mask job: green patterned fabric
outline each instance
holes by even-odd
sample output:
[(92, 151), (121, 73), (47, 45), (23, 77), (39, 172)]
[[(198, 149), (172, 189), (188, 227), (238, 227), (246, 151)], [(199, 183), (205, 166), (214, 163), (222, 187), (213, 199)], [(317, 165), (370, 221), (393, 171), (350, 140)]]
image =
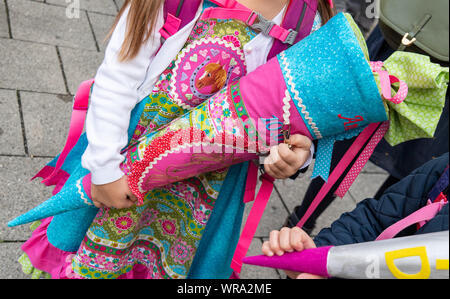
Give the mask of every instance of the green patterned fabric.
[[(19, 257), (18, 261), (22, 268), (22, 272), (27, 275), (29, 275), (31, 279), (51, 279), (51, 274), (47, 273), (35, 268), (32, 264), (27, 254), (25, 253)], [(41, 223), (41, 221), (35, 221), (37, 222), (33, 222), (30, 226), (31, 231), (33, 231), (37, 229)]]
[(385, 137), (386, 141), (392, 146), (414, 139), (433, 137), (445, 104), (445, 99), (449, 78), (449, 69), (431, 62), (428, 56), (412, 53), (397, 51), (384, 62), (384, 66), (389, 73), (406, 82), (409, 88), (408, 95), (404, 102), (397, 104), (385, 101), (389, 107), (390, 128)]
[(28, 256), (24, 253), (17, 261), (21, 264), (23, 273), (27, 275), (30, 275), (31, 279), (49, 279), (51, 278), (50, 274), (34, 268)]

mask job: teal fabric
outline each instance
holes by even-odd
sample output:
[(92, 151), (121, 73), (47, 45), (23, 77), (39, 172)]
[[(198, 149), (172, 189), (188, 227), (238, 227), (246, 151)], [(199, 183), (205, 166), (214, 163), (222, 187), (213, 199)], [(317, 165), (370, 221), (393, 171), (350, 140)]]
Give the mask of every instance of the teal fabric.
[[(320, 29), (278, 56), (278, 60), (284, 75), (286, 84), (297, 109), (313, 138), (320, 139), (316, 159), (313, 177), (321, 176), (324, 180), (328, 180), (332, 152), (335, 141), (354, 137), (360, 133), (362, 129), (372, 123), (387, 121), (387, 114), (371, 69), (364, 52), (364, 42), (358, 39), (358, 33), (351, 25), (351, 19), (347, 19), (346, 14), (340, 13)], [(357, 128), (350, 129), (346, 126), (357, 123)], [(350, 124), (349, 120), (361, 119)]]
[(207, 0), (203, 2), (203, 10), (211, 7), (215, 7), (219, 6), (215, 4), (210, 1)]
[[(46, 201), (30, 211), (20, 216), (7, 224), (10, 226), (15, 226), (40, 220), (62, 212), (85, 207), (86, 205), (81, 197), (79, 193), (78, 182), (89, 172), (80, 167), (76, 171), (72, 173), (61, 190), (56, 194)], [(83, 196), (87, 197), (87, 196), (83, 189)]]
[[(387, 120), (387, 116), (373, 73), (356, 36), (345, 15), (341, 13), (334, 17), (320, 29), (289, 49), (284, 54), (285, 58), (280, 54), (278, 58), (287, 85), (298, 111), (309, 128), (312, 136), (317, 137), (302, 110), (307, 111), (323, 137), (337, 135), (346, 131), (343, 123), (347, 122), (338, 116), (353, 118), (357, 116), (363, 116), (364, 120), (357, 123), (360, 127)], [(295, 85), (295, 89), (299, 94), (299, 97), (293, 92), (291, 82)], [(302, 103), (298, 103), (297, 97), (301, 98)]]
[(79, 248), (82, 241), (85, 236), (88, 229), (98, 212), (97, 208), (94, 206), (80, 209), (64, 213), (53, 217), (53, 218), (47, 229), (47, 237), (49, 242), (58, 249), (68, 252), (76, 252)]
[(316, 158), (313, 173), (311, 178), (313, 179), (320, 176), (324, 181), (328, 181), (329, 176), (330, 172), (330, 166), (331, 164), (334, 145), (336, 141), (341, 141), (346, 139), (350, 139), (360, 134), (366, 127), (359, 127), (359, 128), (351, 130), (341, 134), (334, 136), (329, 136), (318, 140), (318, 144), (316, 152)]
[(232, 273), (230, 266), (233, 255), (239, 238), (244, 209), (243, 197), (247, 175), (248, 161), (231, 167), (221, 190), (218, 198), (203, 235), (188, 275), (188, 279), (228, 279)]

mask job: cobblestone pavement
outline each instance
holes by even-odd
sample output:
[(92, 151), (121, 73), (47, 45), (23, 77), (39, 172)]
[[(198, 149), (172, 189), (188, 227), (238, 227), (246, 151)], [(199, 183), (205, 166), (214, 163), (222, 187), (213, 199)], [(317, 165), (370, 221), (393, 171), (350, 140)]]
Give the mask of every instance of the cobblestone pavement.
[[(67, 132), (71, 109), (71, 100), (79, 83), (93, 76), (102, 60), (105, 47), (104, 39), (123, 0), (81, 0), (81, 9), (78, 16), (69, 10), (67, 15), (67, 2), (73, 3), (73, 0), (0, 0), (0, 173), (0, 200), (2, 207), (0, 211), (0, 278), (26, 278), (16, 261), (20, 254), (20, 245), (31, 235), (27, 226), (11, 229), (6, 227), (7, 222), (50, 196), (50, 189), (36, 181), (30, 182), (29, 179), (62, 148)], [(301, 201), (309, 181), (310, 172), (305, 177), (292, 181), (276, 181), (276, 188), (253, 242), (249, 255), (259, 254), (262, 243), (268, 236), (271, 230), (280, 228), (291, 209)], [(353, 209), (358, 201), (373, 195), (386, 177), (385, 173), (373, 165), (368, 165), (345, 198), (336, 200), (319, 219), (314, 234), (322, 228), (327, 226), (342, 213)], [(242, 278), (279, 278), (285, 276), (275, 270), (259, 269), (244, 266)], [(247, 206), (246, 216), (249, 210)]]

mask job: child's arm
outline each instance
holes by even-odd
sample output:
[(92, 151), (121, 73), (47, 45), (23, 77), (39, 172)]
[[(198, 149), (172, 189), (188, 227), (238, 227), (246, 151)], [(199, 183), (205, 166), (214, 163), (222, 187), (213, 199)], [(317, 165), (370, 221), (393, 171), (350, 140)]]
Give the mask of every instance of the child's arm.
[[(279, 231), (273, 231), (270, 233), (270, 237), (269, 241), (264, 242), (262, 248), (262, 253), (268, 256), (272, 256), (275, 254), (279, 256), (283, 255), (286, 252), (301, 251), (312, 248), (317, 248), (314, 242), (308, 234), (298, 227), (290, 228), (285, 227)], [(319, 276), (306, 273), (300, 273), (288, 271), (285, 271), (288, 276), (293, 279), (319, 279), (324, 278)]]
[(282, 144), (272, 147), (269, 157), (265, 161), (265, 172), (276, 179), (286, 179), (296, 174), (300, 170), (310, 165), (314, 152), (314, 147), (311, 140), (303, 135), (292, 135), (290, 138), (291, 149), (290, 150), (287, 144)]
[[(126, 197), (133, 198), (127, 187), (125, 177), (119, 166), (125, 158), (120, 152), (128, 144), (128, 130), (131, 112), (139, 100), (137, 92), (138, 88), (143, 82), (150, 64), (160, 46), (160, 35), (157, 29), (150, 39), (143, 44), (136, 57), (125, 62), (120, 62), (118, 56), (125, 38), (128, 10), (126, 10), (119, 21), (106, 50), (104, 61), (98, 70), (91, 96), (91, 101), (86, 121), (86, 131), (89, 144), (82, 158), (82, 165), (91, 172), (93, 187), (93, 200), (105, 205), (119, 208), (129, 206), (130, 202)], [(158, 18), (155, 28), (161, 28), (163, 21), (162, 12)], [(115, 188), (119, 192), (114, 192)]]

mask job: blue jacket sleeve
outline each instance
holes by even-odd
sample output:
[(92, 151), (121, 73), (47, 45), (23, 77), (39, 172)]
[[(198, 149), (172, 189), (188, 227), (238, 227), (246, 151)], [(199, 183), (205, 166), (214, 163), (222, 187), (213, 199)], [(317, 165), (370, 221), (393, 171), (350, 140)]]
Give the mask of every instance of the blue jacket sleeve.
[[(371, 199), (367, 199), (360, 202), (354, 210), (344, 214), (328, 228), (324, 229), (318, 234), (314, 240), (317, 246), (342, 245), (365, 242), (374, 241), (380, 233), (390, 226), (426, 205), (428, 192), (432, 189), (448, 165), (449, 155), (447, 153), (442, 156), (427, 163), (399, 182), (388, 189), (379, 200)], [(415, 226), (407, 228), (397, 236), (404, 236), (416, 233)]]

